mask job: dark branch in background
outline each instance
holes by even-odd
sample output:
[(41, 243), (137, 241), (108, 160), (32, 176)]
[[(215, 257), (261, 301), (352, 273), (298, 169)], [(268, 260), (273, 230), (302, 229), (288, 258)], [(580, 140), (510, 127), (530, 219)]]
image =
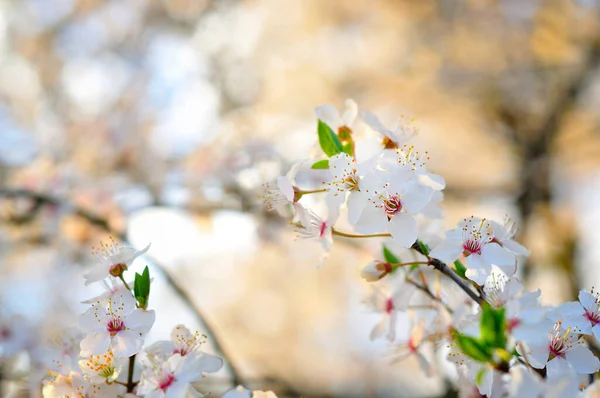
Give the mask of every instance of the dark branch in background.
[[(48, 205), (60, 207), (70, 210), (72, 214), (74, 214), (84, 219), (91, 224), (118, 238), (122, 243), (127, 241), (125, 234), (114, 230), (110, 225), (108, 221), (84, 209), (78, 207), (53, 196), (23, 189), (10, 189), (4, 188), (0, 190), (0, 197), (4, 197), (14, 199), (24, 198), (29, 199), (34, 201), (33, 209), (40, 210), (43, 205)], [(176, 294), (193, 312), (197, 321), (201, 326), (209, 337), (213, 344), (218, 355), (222, 357), (231, 375), (233, 385), (243, 384), (242, 379), (238, 370), (232, 362), (230, 357), (226, 354), (213, 328), (207, 321), (201, 310), (194, 303), (191, 297), (173, 277), (167, 270), (150, 256), (156, 269), (166, 281), (173, 289)], [(27, 217), (32, 217), (31, 211)]]
[[(524, 232), (527, 231), (529, 222), (537, 207), (541, 204), (548, 206), (551, 200), (551, 181), (550, 152), (555, 141), (561, 130), (564, 120), (576, 106), (577, 101), (588, 86), (590, 81), (600, 66), (600, 38), (590, 43), (586, 60), (579, 71), (566, 86), (555, 101), (549, 108), (546, 118), (537, 126), (529, 127), (524, 115), (515, 110), (504, 107), (498, 110), (500, 119), (512, 130), (511, 139), (517, 150), (521, 153), (520, 178), (519, 184), (521, 191), (518, 195), (516, 201), (519, 216), (522, 221)], [(563, 267), (571, 277), (571, 294), (575, 294), (578, 289), (577, 282), (573, 277), (574, 273), (572, 257)], [(526, 266), (523, 269), (526, 277), (530, 268)]]

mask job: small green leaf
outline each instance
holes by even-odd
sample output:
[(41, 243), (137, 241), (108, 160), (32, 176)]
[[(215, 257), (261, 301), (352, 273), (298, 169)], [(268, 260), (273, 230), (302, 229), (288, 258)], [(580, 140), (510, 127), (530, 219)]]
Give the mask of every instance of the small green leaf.
[(329, 160), (327, 159), (323, 160), (321, 160), (314, 163), (311, 167), (313, 169), (328, 169), (329, 167)]
[(383, 254), (385, 261), (391, 264), (398, 264), (402, 261), (394, 255), (384, 244), (383, 246)]
[(429, 255), (430, 253), (429, 247), (423, 242), (421, 240), (417, 240), (417, 242), (421, 250), (424, 255)]
[(460, 260), (455, 260), (457, 261), (454, 261), (455, 270), (458, 275), (464, 279), (467, 279), (466, 274), (466, 267), (462, 264)]
[(141, 275), (136, 272), (134, 283), (134, 295), (138, 302), (138, 306), (145, 309), (147, 307), (150, 291), (150, 275), (147, 265)]
[(460, 350), (466, 355), (471, 358), (479, 362), (489, 362), (492, 358), (492, 353), (489, 347), (488, 347), (478, 340), (473, 337), (464, 335), (459, 333), (454, 333), (453, 337), (455, 342)]
[(330, 157), (342, 152), (343, 152), (343, 147), (338, 137), (327, 124), (320, 120), (318, 122), (318, 132), (319, 142), (322, 149), (325, 154)]
[(506, 333), (505, 310), (504, 308), (496, 309), (488, 304), (482, 305), (482, 311), (480, 327), (481, 333), (481, 339), (487, 346), (491, 346), (495, 348), (505, 348), (507, 341)]

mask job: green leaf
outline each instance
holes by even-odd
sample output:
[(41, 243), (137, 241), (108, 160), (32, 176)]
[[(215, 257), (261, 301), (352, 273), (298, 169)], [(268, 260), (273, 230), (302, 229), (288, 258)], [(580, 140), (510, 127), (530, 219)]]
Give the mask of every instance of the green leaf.
[(477, 385), (481, 385), (486, 372), (489, 369), (484, 368), (480, 370), (479, 371), (476, 376), (475, 380)]
[(424, 255), (429, 255), (430, 253), (429, 247), (423, 242), (421, 240), (417, 240), (417, 242), (421, 250)]
[(327, 124), (319, 120), (318, 123), (318, 136), (320, 145), (323, 151), (326, 155), (330, 157), (342, 152), (343, 152), (343, 147), (338, 137)]
[(311, 167), (313, 169), (328, 169), (329, 167), (329, 160), (327, 159), (323, 160), (321, 160), (314, 163)]
[(504, 308), (496, 309), (488, 304), (482, 305), (482, 311), (480, 327), (481, 333), (481, 339), (484, 344), (495, 348), (505, 348), (507, 342), (506, 333), (505, 310)]
[(460, 260), (455, 260), (457, 261), (454, 261), (455, 270), (458, 275), (464, 279), (467, 279), (466, 274), (466, 267), (462, 264)]
[(138, 302), (138, 306), (145, 309), (147, 307), (150, 291), (150, 275), (147, 265), (141, 275), (136, 272), (134, 283), (134, 295)]
[(492, 358), (492, 353), (491, 349), (478, 340), (473, 337), (464, 335), (459, 333), (454, 333), (454, 340), (458, 347), (464, 354), (473, 359), (479, 362), (489, 362)]
[(342, 150), (345, 153), (351, 156), (353, 156), (353, 143), (351, 142), (348, 143), (343, 145)]
[(383, 254), (385, 261), (391, 264), (398, 264), (402, 261), (394, 255), (384, 244), (383, 246)]

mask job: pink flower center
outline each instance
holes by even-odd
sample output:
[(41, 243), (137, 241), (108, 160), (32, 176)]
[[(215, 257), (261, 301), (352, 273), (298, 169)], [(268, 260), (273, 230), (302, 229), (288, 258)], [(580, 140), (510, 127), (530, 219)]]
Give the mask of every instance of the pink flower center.
[(6, 340), (10, 338), (12, 334), (10, 329), (5, 327), (0, 329), (0, 340)]
[(392, 299), (390, 297), (386, 302), (386, 310), (385, 308), (386, 313), (390, 314), (394, 309), (394, 304)]
[(188, 352), (188, 350), (184, 347), (180, 347), (182, 348), (176, 348), (173, 352), (173, 354), (180, 354), (181, 356), (185, 356)]
[(167, 390), (173, 383), (175, 380), (175, 376), (170, 373), (166, 373), (162, 378), (158, 380), (158, 388), (163, 391)]
[(388, 215), (388, 216), (392, 216), (397, 213), (400, 212), (402, 208), (402, 204), (399, 196), (397, 195), (390, 195), (385, 199), (383, 200), (383, 204), (382, 206), (384, 210)]
[(119, 332), (125, 328), (125, 326), (123, 322), (120, 318), (111, 318), (107, 323), (107, 330), (112, 337), (113, 337)]
[(322, 222), (320, 226), (319, 232), (319, 236), (322, 237), (324, 236), (325, 231), (327, 227), (327, 223), (326, 222)]
[(518, 326), (521, 322), (521, 320), (517, 318), (509, 318), (507, 322), (507, 328), (508, 332), (512, 332), (513, 329)]
[(550, 355), (550, 359), (557, 357), (565, 358), (566, 352), (572, 348), (574, 344), (574, 335), (570, 333), (571, 329), (572, 328), (568, 328), (563, 334), (563, 330), (560, 329), (560, 323), (557, 323), (554, 328), (553, 332), (551, 335), (550, 341), (548, 347)]
[(600, 323), (600, 314), (596, 312), (585, 311), (585, 317), (591, 322), (593, 326), (598, 325), (596, 324)]
[(484, 243), (479, 240), (469, 239), (466, 239), (463, 244), (463, 249), (465, 253), (465, 255), (477, 254), (481, 254), (481, 250)]

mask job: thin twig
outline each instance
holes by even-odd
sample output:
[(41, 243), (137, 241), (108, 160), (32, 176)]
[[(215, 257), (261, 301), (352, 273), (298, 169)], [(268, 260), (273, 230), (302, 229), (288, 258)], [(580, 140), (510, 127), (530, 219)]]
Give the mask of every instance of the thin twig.
[[(230, 358), (225, 352), (213, 328), (191, 297), (166, 269), (150, 256), (153, 262), (157, 271), (173, 289), (175, 293), (193, 312), (197, 321), (202, 327), (214, 346), (215, 350), (223, 359), (231, 375), (233, 385), (243, 384), (242, 379), (238, 370), (232, 362)], [(30, 199), (38, 203), (60, 207), (68, 209), (74, 214), (84, 219), (90, 223), (110, 234), (115, 236), (122, 242), (127, 242), (125, 234), (115, 230), (111, 227), (108, 221), (86, 210), (61, 199), (53, 196), (25, 189), (18, 189), (0, 188), (0, 197)]]
[(134, 388), (135, 388), (136, 384), (133, 380), (135, 364), (135, 359), (136, 355), (132, 355), (134, 356), (129, 357), (129, 362), (127, 380), (127, 392), (129, 393), (133, 392)]
[(444, 262), (438, 259), (430, 257), (427, 253), (424, 252), (421, 246), (416, 242), (412, 247), (412, 248), (429, 259), (429, 263), (437, 270), (451, 279), (472, 299), (479, 305), (482, 305), (485, 301), (483, 297), (481, 296), (470, 287), (465, 280), (458, 275)]

